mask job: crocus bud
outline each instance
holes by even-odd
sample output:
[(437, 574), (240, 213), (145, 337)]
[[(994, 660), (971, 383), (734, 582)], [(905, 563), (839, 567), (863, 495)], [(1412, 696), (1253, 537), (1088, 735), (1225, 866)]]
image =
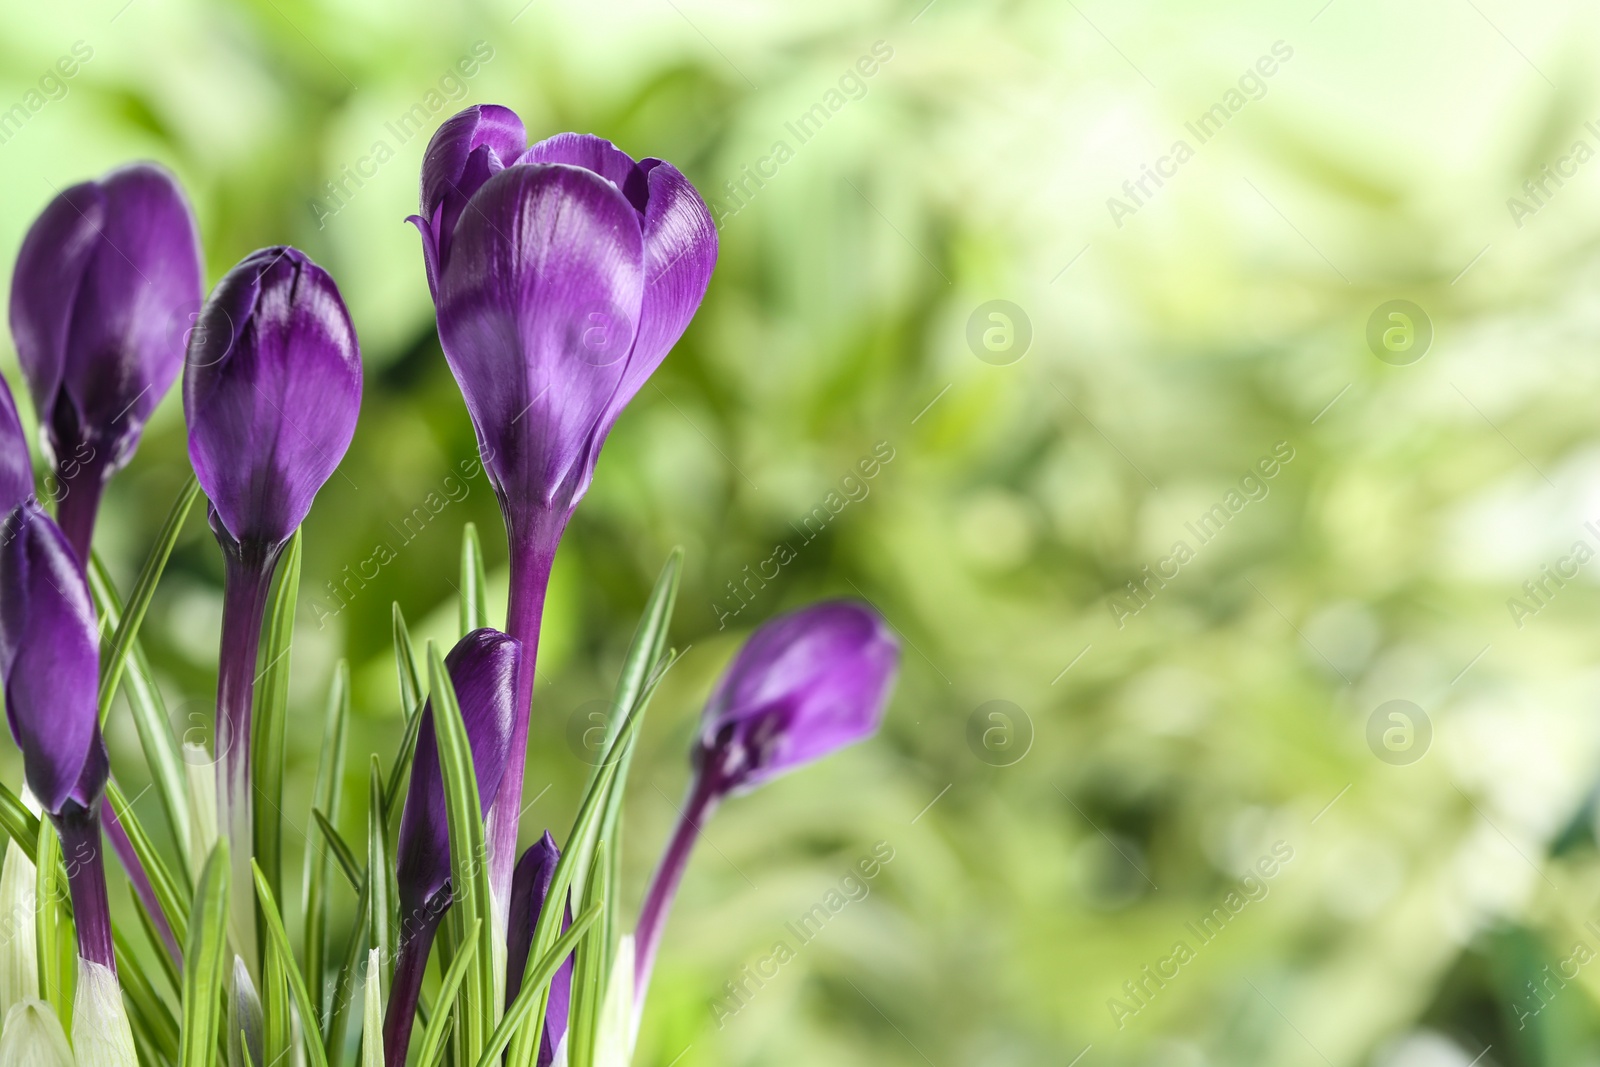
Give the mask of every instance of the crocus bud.
[(14, 508), (0, 533), (0, 671), (4, 677), (6, 712), (10, 728), (22, 754), (27, 785), (47, 813), (55, 816), (70, 806), (93, 808), (107, 779), (108, 765), (98, 723), (98, 634), (90, 596), (76, 558), (63, 533), (33, 500)]
[(11, 330), (60, 482), (59, 516), (79, 559), (86, 560), (95, 514), (106, 479), (129, 461), (147, 420), (172, 383), (183, 362), (189, 314), (198, 307), (202, 282), (201, 258), (191, 210), (172, 176), (154, 165), (138, 164), (115, 170), (101, 180), (74, 185), (58, 195), (33, 224), (23, 242), (13, 276), (10, 304)]
[(768, 622), (752, 634), (723, 675), (706, 706), (692, 759), (696, 775), (680, 821), (656, 872), (639, 919), (635, 998), (643, 1000), (668, 909), (702, 826), (725, 796), (744, 792), (874, 733), (880, 724), (898, 665), (899, 646), (884, 620), (867, 606), (847, 600), (819, 603)]
[(101, 846), (98, 802), (110, 770), (98, 719), (98, 634), (85, 578), (61, 529), (31, 500), (11, 511), (0, 534), (0, 672), (3, 676), (7, 719), (22, 756), (26, 783), (60, 834), (73, 906), (80, 958), (114, 973), (115, 965)]
[(30, 452), (9, 386), (0, 378), (0, 514), (6, 514), (33, 496), (34, 488)]
[[(566, 133), (524, 148), (523, 123), (508, 108), (478, 105), (442, 124), (424, 154), (420, 214), (411, 219), (421, 232), (442, 347), (464, 397), (488, 475), (501, 504), (510, 543), (510, 600), (507, 629), (526, 649), (517, 702), (516, 748), (525, 747), (538, 635), (550, 566), (568, 519), (590, 483), (603, 442), (619, 415), (684, 331), (705, 293), (718, 254), (715, 224), (701, 197), (676, 167), (657, 159), (634, 160), (604, 139)], [(522, 793), (522, 761), (512, 761), (489, 819), (491, 882), (502, 902), (509, 886)]]
[[(386, 1062), (392, 1065), (404, 1064), (424, 970), (436, 929), (450, 903), (452, 866), (444, 786), (430, 700), (424, 707), (396, 848), (396, 885), (400, 916), (398, 955), (382, 1033)], [(498, 631), (483, 627), (464, 636), (445, 658), (471, 750), (482, 809), (485, 814), (509, 762), (521, 762), (521, 751), (511, 748), (512, 704), (521, 656), (520, 643)]]
[[(355, 332), (338, 290), (329, 275), (297, 249), (276, 246), (250, 254), (222, 279), (202, 310), (189, 342), (183, 392), (192, 466), (209, 500), (209, 521), (224, 555), (224, 593), (215, 739), (219, 829), (237, 841), (251, 839), (250, 739), (256, 660), (268, 592), (280, 553), (308, 513), (316, 494), (336, 469), (353, 437), (361, 393), (361, 368)], [(235, 895), (238, 945), (249, 963), (255, 957), (249, 892)], [(234, 885), (252, 885), (248, 848), (232, 851)]]
[[(547, 830), (540, 840), (526, 850), (515, 867), (510, 900), (507, 942), (508, 958), (505, 1005), (508, 1009), (520, 992), (531, 947), (533, 932), (547, 900), (560, 853), (551, 834)], [(537, 1067), (550, 1067), (566, 1033), (569, 1019), (570, 994), (574, 961), (570, 955), (560, 966), (550, 981), (547, 1005)], [(571, 924), (570, 904), (564, 908), (563, 930)]]
[(301, 252), (288, 246), (263, 249), (245, 258), (222, 279), (204, 307), (190, 340), (183, 392), (190, 456), (198, 479), (209, 500), (211, 524), (225, 550), (257, 560), (282, 548), (306, 517), (317, 492), (337, 468), (354, 434), (363, 381), (356, 335), (342, 299), (331, 277)]
[(50, 1004), (39, 1000), (29, 1000), (17, 1004), (7, 1012), (0, 1038), (0, 1067), (75, 1067), (72, 1052), (61, 1024)]

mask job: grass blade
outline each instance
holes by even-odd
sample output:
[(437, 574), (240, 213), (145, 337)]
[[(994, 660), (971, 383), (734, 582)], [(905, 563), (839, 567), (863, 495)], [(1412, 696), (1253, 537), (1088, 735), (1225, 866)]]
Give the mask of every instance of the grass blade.
[(454, 1016), (447, 1007), (457, 996), (477, 949), (477, 931), (482, 920), (475, 920), (473, 925), (465, 931), (464, 947), (455, 957), (441, 982), (438, 996), (435, 1002), (438, 1006), (427, 1026), (416, 1067), (434, 1067), (444, 1050), (444, 1040), (450, 1029)]
[[(476, 1067), (494, 1067), (512, 1037), (543, 1029), (533, 1017), (536, 1008), (541, 1016), (543, 1001), (547, 998), (549, 981), (562, 962), (598, 918), (605, 904), (600, 902), (576, 918), (566, 932), (541, 956), (536, 959), (531, 955), (523, 987), (495, 1030), (476, 1063)], [(565, 909), (546, 909), (552, 913), (559, 913)]]
[(374, 948), (369, 951), (367, 976), (365, 985), (361, 1061), (363, 1067), (384, 1067), (383, 1022), (384, 996), (380, 979), (381, 970), (380, 951)]
[[(190, 813), (187, 802), (186, 775), (177, 740), (172, 732), (165, 704), (155, 684), (149, 663), (138, 640), (131, 637), (128, 647), (128, 668), (122, 680), (122, 686), (149, 770), (174, 838), (179, 844), (180, 871), (186, 883), (191, 884), (195, 873), (190, 868), (185, 849), (190, 833)], [(121, 600), (99, 558), (92, 557), (88, 577), (101, 617), (108, 628), (117, 629), (123, 616)]]
[[(478, 944), (475, 960), (457, 1002), (463, 1058), (475, 1062), (497, 1018), (496, 985), (490, 917), (492, 913), (484, 822), (470, 745), (448, 672), (436, 644), (428, 647), (429, 679), (435, 733), (444, 787), (452, 870), (453, 901), (447, 917), (456, 932), (456, 946), (464, 948), (467, 929), (476, 927)], [(446, 1011), (448, 1006), (440, 1004), (436, 1010)]]
[[(593, 841), (596, 828), (609, 800), (609, 793), (618, 771), (637, 736), (649, 698), (670, 665), (670, 661), (661, 665), (646, 681), (615, 739), (606, 752), (597, 774), (584, 794), (568, 843), (554, 871), (547, 900), (564, 900), (579, 865), (587, 869), (593, 849), (586, 844)], [(548, 991), (542, 991), (530, 1009), (534, 1013), (531, 1024), (516, 1033), (509, 1061), (512, 1067), (532, 1067), (539, 1042)], [(530, 945), (529, 966), (544, 955), (555, 940), (563, 907), (543, 908), (535, 927)], [(523, 992), (527, 991), (525, 976)]]
[[(348, 663), (341, 659), (335, 670), (326, 708), (322, 747), (312, 797), (312, 813), (332, 849), (337, 835), (328, 838), (327, 831), (338, 820), (344, 790), (339, 788), (342, 773), (350, 707), (350, 675)], [(305, 972), (319, 1000), (318, 1010), (326, 1010), (323, 1002), (327, 933), (326, 887), (329, 875), (330, 857), (316, 846), (315, 837), (308, 833), (308, 846), (304, 869), (302, 902)], [(323, 811), (329, 813), (326, 821), (320, 816)]]
[[(278, 572), (276, 583), (269, 605), (259, 671), (254, 688), (251, 760), (254, 793), (254, 856), (278, 899), (282, 898), (282, 820), (284, 757), (291, 643), (300, 581), (302, 533), (296, 530)], [(256, 920), (258, 945), (262, 941), (261, 919)], [(248, 887), (238, 887), (238, 892), (248, 892)]]
[(185, 966), (179, 1062), (180, 1067), (208, 1067), (215, 1061), (222, 1011), (218, 994), (226, 980), (223, 961), (226, 953), (229, 906), (229, 861), (227, 840), (218, 840), (203, 868), (185, 943)]
[(488, 626), (489, 613), (486, 598), (487, 585), (484, 560), (481, 545), (475, 524), (468, 521), (464, 526), (460, 566), (460, 627), (462, 637), (474, 630)]
[[(598, 931), (596, 936), (586, 938), (577, 950), (573, 974), (569, 1024), (567, 1034), (570, 1067), (594, 1067), (601, 1007), (609, 974), (607, 947)], [(603, 838), (594, 851), (579, 911), (586, 912), (600, 906), (608, 895), (609, 853)], [(601, 931), (605, 927), (602, 912)]]
[(107, 782), (105, 795), (142, 865), (169, 926), (174, 931), (185, 930), (189, 927), (190, 913), (188, 897), (182, 890), (147, 834), (115, 780)]
[(423, 697), (423, 689), (414, 649), (399, 603), (395, 602), (392, 606), (393, 635), (402, 709), (408, 713), (413, 709), (419, 707)]
[(34, 913), (40, 996), (51, 1005), (66, 1031), (71, 1031), (71, 1008), (74, 1002), (75, 964), (76, 956), (74, 931), (70, 914), (70, 900), (59, 838), (53, 826), (47, 821), (40, 824), (34, 858), (36, 874), (36, 909)]
[(0, 827), (31, 859), (37, 852), (40, 821), (23, 803), (20, 798), (5, 786), (0, 783)]
[[(680, 546), (671, 552), (657, 579), (635, 632), (619, 675), (607, 721), (607, 742), (612, 742), (625, 714), (637, 704), (650, 676), (651, 669), (663, 661), (682, 573), (684, 550)], [(616, 774), (616, 786), (610, 791), (598, 830), (599, 837), (607, 843), (604, 849), (606, 876), (611, 886), (621, 885), (621, 810), (632, 759), (632, 748), (622, 751)], [(600, 940), (604, 948), (606, 969), (614, 962), (617, 942), (620, 935), (616, 908), (603, 914)]]
[[(302, 975), (292, 958), (292, 952), (276, 901), (258, 865), (252, 861), (252, 868), (259, 906), (268, 935), (268, 952), (278, 954), (283, 973), (288, 982), (291, 994), (303, 1020), (315, 1020), (315, 1007)], [(321, 1043), (315, 1039), (314, 1030), (309, 1032), (304, 1044), (309, 1049), (314, 1067), (329, 1067)]]
[(262, 996), (263, 1014), (263, 1052), (266, 1065), (281, 1064), (288, 1061), (294, 1027), (291, 1013), (287, 979), (281, 954), (275, 951), (267, 951), (264, 963)]
[(353, 890), (360, 892), (365, 875), (349, 845), (321, 812), (313, 807), (312, 812), (313, 819), (327, 843), (330, 856)]
[(191, 474), (180, 491), (161, 529), (139, 576), (111, 643), (109, 653), (103, 658), (101, 687), (99, 693), (99, 716), (103, 725), (122, 675), (128, 654), (136, 638), (158, 582), (179, 535), (187, 515), (199, 493), (198, 480)]
[(397, 913), (396, 892), (393, 886), (393, 871), (388, 849), (383, 808), (383, 779), (378, 757), (373, 755), (370, 764), (370, 800), (368, 824), (368, 853), (367, 876), (369, 887), (369, 946), (380, 963), (376, 970), (369, 969), (366, 982), (378, 984), (381, 998), (386, 999), (388, 991), (387, 973), (395, 958)]

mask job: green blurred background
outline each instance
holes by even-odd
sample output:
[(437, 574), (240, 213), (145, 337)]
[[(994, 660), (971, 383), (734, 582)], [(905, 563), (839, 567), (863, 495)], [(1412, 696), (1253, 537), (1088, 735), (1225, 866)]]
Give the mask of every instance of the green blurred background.
[[(1103, 1), (765, 4), (680, 0), (426, 4), (405, 0), (110, 0), (26, 6), (11, 0), (0, 45), (0, 111), (41, 87), (50, 97), (0, 144), (0, 262), (55, 190), (136, 157), (165, 162), (194, 197), (212, 279), (258, 245), (296, 243), (330, 270), (349, 299), (368, 369), (361, 425), (348, 457), (309, 518), (295, 665), (289, 797), (306, 796), (318, 754), (323, 696), (339, 656), (351, 660), (358, 695), (347, 787), (364, 798), (367, 752), (391, 753), (400, 726), (388, 620), (398, 601), (419, 637), (453, 638), (461, 524), (479, 524), (503, 611), (505, 543), (483, 478), (446, 482), (475, 446), (438, 345), (416, 235), (407, 225), (426, 136), (470, 101), (513, 105), (536, 137), (574, 128), (677, 163), (718, 207), (723, 252), (700, 317), (618, 425), (560, 554), (540, 657), (524, 837), (568, 825), (587, 767), (568, 732), (609, 689), (652, 578), (674, 544), (688, 552), (673, 642), (688, 652), (654, 702), (627, 808), (628, 902), (636, 901), (686, 784), (686, 749), (702, 699), (745, 632), (777, 611), (827, 595), (867, 596), (905, 638), (904, 673), (877, 739), (727, 806), (707, 831), (668, 930), (638, 1057), (653, 1065), (1563, 1065), (1600, 1063), (1599, 885), (1591, 803), (1599, 761), (1596, 591), (1600, 458), (1592, 426), (1600, 392), (1600, 93), (1592, 72), (1598, 17), (1573, 0), (1119, 4)], [(209, 723), (220, 607), (219, 553), (195, 513), (143, 631), (178, 730)], [(126, 589), (187, 470), (176, 390), (111, 490), (97, 545)], [(717, 999), (880, 841), (895, 858), (731, 1019)], [(742, 608), (729, 592), (834, 491), (856, 495)], [(449, 503), (353, 596), (330, 592), (433, 493)], [(144, 776), (131, 722), (119, 711), (109, 732), (116, 766), (135, 794)], [(39, 81), (77, 43), (92, 54), (64, 84)], [(1221, 906), (1209, 940), (1190, 926)], [(874, 478), (845, 481), (876, 450)]]

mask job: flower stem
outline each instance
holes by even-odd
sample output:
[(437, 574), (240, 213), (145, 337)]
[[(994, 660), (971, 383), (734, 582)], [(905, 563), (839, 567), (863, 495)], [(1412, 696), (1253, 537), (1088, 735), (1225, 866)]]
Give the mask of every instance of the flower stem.
[(256, 964), (256, 929), (250, 843), (254, 841), (250, 758), (253, 697), (260, 638), (268, 595), (281, 545), (267, 550), (224, 544), (224, 595), (219, 666), (215, 752), (219, 826), (235, 844), (231, 851), (234, 892), (230, 894), (235, 948), (253, 972)]
[(60, 837), (72, 903), (80, 957), (108, 968), (114, 973), (116, 968), (102, 851), (100, 847), (100, 825), (97, 807), (84, 807), (69, 799), (59, 815), (51, 816)]
[(508, 510), (506, 520), (510, 558), (510, 589), (506, 632), (523, 645), (517, 680), (516, 709), (507, 762), (487, 823), (491, 891), (495, 910), (496, 930), (506, 930), (518, 834), (532, 696), (542, 615), (555, 551), (570, 514), (564, 511), (539, 511), (524, 519), (513, 518)]
[(720, 803), (721, 795), (714, 775), (702, 773), (697, 777), (673, 835), (657, 869), (645, 899), (636, 930), (635, 1004), (643, 1003), (668, 912), (675, 897), (694, 845), (704, 824)]
[[(383, 1028), (383, 1047), (387, 1067), (401, 1067), (405, 1064), (425, 970), (435, 933), (445, 909), (422, 909), (422, 920), (413, 934), (400, 940)], [(448, 1005), (435, 1005), (437, 1011), (448, 1010)]]
[(82, 566), (87, 570), (90, 556), (93, 531), (106, 481), (106, 465), (96, 460), (93, 452), (89, 460), (61, 464), (56, 471), (55, 501), (57, 522)]

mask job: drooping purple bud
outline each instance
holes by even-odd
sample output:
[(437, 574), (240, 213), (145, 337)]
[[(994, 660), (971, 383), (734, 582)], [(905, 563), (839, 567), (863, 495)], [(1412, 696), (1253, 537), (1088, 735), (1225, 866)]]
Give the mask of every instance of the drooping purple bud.
[[(525, 851), (514, 870), (510, 902), (507, 947), (506, 1006), (508, 1010), (520, 992), (535, 927), (546, 903), (560, 853), (551, 834), (547, 830), (541, 839)], [(571, 986), (574, 961), (570, 955), (560, 966), (550, 982), (543, 1034), (536, 1067), (549, 1067), (568, 1028)], [(568, 904), (563, 913), (563, 931), (571, 923), (571, 910)]]
[(25, 780), (58, 831), (66, 861), (81, 958), (114, 970), (115, 964), (99, 830), (98, 801), (109, 774), (109, 763), (98, 720), (98, 634), (90, 596), (76, 556), (63, 532), (31, 499), (11, 511), (0, 533), (0, 672), (3, 676), (7, 719), (23, 759)]
[[(565, 133), (522, 150), (523, 123), (507, 108), (485, 105), (466, 110), (441, 125), (423, 159), (420, 229), (442, 345), (476, 430), (483, 461), (501, 504), (510, 543), (511, 587), (507, 629), (527, 650), (518, 695), (517, 743), (525, 745), (535, 654), (550, 566), (567, 521), (590, 484), (602, 446), (616, 419), (684, 331), (703, 297), (718, 254), (715, 224), (701, 197), (677, 169), (659, 159), (634, 160), (600, 137)], [(522, 792), (522, 766), (515, 760), (503, 783), (489, 822), (492, 882), (502, 900), (509, 886)]]
[(658, 868), (643, 906), (637, 932), (635, 1002), (643, 1002), (667, 913), (701, 828), (724, 797), (744, 792), (873, 734), (880, 724), (898, 666), (899, 644), (883, 619), (866, 605), (843, 600), (819, 603), (769, 621), (752, 634), (724, 674), (708, 702), (692, 758), (696, 776), (679, 823)]
[[(398, 955), (384, 1025), (385, 1062), (394, 1065), (404, 1064), (421, 984), (436, 927), (451, 903), (452, 866), (444, 785), (430, 701), (424, 706), (396, 848), (396, 882), (400, 916)], [(482, 627), (464, 636), (444, 658), (470, 745), (483, 813), (487, 812), (514, 750), (519, 763), (522, 751), (512, 749), (513, 701), (522, 651), (518, 642), (499, 631)]]
[(9, 385), (0, 378), (0, 514), (9, 515), (13, 509), (34, 496), (34, 488), (30, 452)]
[(173, 176), (152, 164), (134, 164), (62, 191), (35, 221), (24, 240), (14, 272), (10, 300), (10, 326), (60, 482), (59, 512), (62, 525), (80, 559), (85, 559), (104, 481), (129, 461), (146, 422), (182, 366), (190, 317), (199, 306), (202, 282), (201, 259), (192, 212)]
[(356, 335), (339, 291), (327, 273), (294, 247), (263, 248), (244, 259), (222, 279), (203, 309), (190, 339), (183, 391), (190, 455), (197, 477), (210, 502), (211, 523), (220, 541), (247, 557), (264, 555), (287, 542), (308, 514), (315, 495), (337, 468), (354, 434), (363, 384)]

